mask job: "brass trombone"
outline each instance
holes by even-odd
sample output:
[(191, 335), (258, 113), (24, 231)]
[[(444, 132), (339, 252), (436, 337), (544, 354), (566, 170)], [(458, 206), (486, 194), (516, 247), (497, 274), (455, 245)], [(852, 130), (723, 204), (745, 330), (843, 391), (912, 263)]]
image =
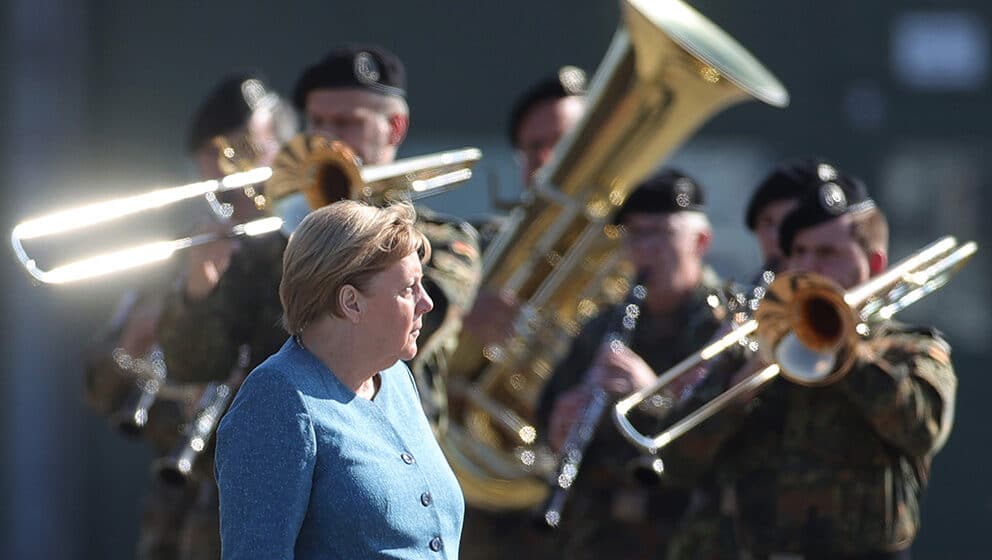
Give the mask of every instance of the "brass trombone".
[[(418, 198), (443, 192), (471, 177), (471, 167), (482, 157), (479, 149), (469, 148), (398, 160), (390, 164), (362, 166), (360, 160), (343, 144), (318, 136), (299, 135), (284, 147), (271, 167), (259, 167), (234, 173), (219, 179), (198, 182), (76, 207), (23, 221), (14, 227), (11, 234), (11, 243), (18, 261), (37, 282), (49, 284), (60, 284), (91, 278), (164, 260), (181, 250), (227, 238), (261, 235), (279, 230), (283, 222), (280, 217), (270, 216), (235, 225), (223, 234), (209, 233), (153, 242), (83, 258), (47, 269), (42, 268), (27, 252), (23, 242), (75, 231), (168, 206), (186, 200), (266, 183), (266, 198), (302, 191), (313, 209), (348, 196), (373, 202)], [(233, 158), (232, 154), (222, 151), (222, 157)]]
[[(889, 319), (898, 312), (942, 287), (978, 250), (974, 241), (959, 245), (955, 238), (949, 236), (940, 239), (908, 257), (884, 273), (846, 292), (830, 280), (812, 273), (787, 273), (780, 275), (771, 285), (752, 319), (684, 360), (659, 376), (655, 383), (622, 399), (615, 404), (613, 414), (617, 427), (630, 443), (648, 453), (654, 454), (742, 396), (756, 391), (780, 375), (792, 382), (807, 386), (823, 386), (837, 381), (849, 372), (854, 362), (856, 346), (869, 331), (866, 323), (874, 319)], [(763, 360), (771, 364), (752, 374), (655, 436), (640, 433), (627, 418), (629, 411), (683, 375), (703, 367), (720, 354), (751, 335), (756, 335)]]

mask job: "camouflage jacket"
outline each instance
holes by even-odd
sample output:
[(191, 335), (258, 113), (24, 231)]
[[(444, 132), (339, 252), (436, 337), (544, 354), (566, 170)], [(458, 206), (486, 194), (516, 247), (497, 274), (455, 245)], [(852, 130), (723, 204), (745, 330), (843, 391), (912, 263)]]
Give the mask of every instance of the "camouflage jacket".
[[(806, 558), (827, 558), (904, 549), (910, 545), (919, 527), (921, 498), (928, 480), (931, 459), (947, 439), (953, 420), (956, 379), (949, 357), (949, 347), (937, 332), (886, 322), (874, 324), (852, 370), (843, 379), (829, 386), (816, 388), (799, 386), (779, 377), (747, 405), (722, 412), (676, 444), (672, 449), (690, 456), (702, 453), (712, 458), (731, 513), (740, 547), (755, 559), (775, 553), (791, 553)], [(699, 391), (702, 400), (726, 387), (728, 375)]]
[[(605, 418), (590, 445), (563, 514), (561, 531), (567, 556), (586, 557), (640, 558), (663, 555), (665, 543), (688, 502), (688, 491), (663, 484), (645, 485), (633, 479), (630, 469), (642, 455), (621, 436), (610, 419)], [(720, 291), (715, 275), (708, 273), (705, 280), (674, 313), (661, 318), (642, 312), (631, 342), (631, 349), (659, 374), (704, 345), (720, 327), (723, 309), (713, 297)], [(545, 434), (554, 401), (562, 394), (584, 382), (586, 374), (596, 355), (615, 315), (612, 308), (589, 321), (575, 340), (567, 356), (555, 370), (542, 392), (537, 412), (539, 430)], [(641, 413), (633, 422), (644, 429), (655, 429), (660, 421), (655, 415)]]
[[(188, 302), (181, 290), (170, 295), (166, 303), (160, 328), (161, 343), (171, 377), (180, 381), (221, 381), (227, 378), (236, 365), (239, 347), (244, 343), (250, 346), (249, 371), (279, 349), (288, 336), (281, 326), (282, 310), (278, 292), (282, 268), (282, 254), (288, 241), (280, 234), (244, 239), (214, 290), (200, 301)], [(463, 314), (473, 305), (481, 271), (478, 245), (474, 230), (465, 223), (418, 208), (418, 227), (426, 234), (433, 247), (432, 257), (425, 267), (425, 288), (435, 304), (435, 309), (425, 317), (418, 354), (410, 365), (420, 384), (421, 394), (428, 416), (434, 421), (444, 410), (444, 385), (440, 379), (445, 373), (446, 356), (456, 342)]]

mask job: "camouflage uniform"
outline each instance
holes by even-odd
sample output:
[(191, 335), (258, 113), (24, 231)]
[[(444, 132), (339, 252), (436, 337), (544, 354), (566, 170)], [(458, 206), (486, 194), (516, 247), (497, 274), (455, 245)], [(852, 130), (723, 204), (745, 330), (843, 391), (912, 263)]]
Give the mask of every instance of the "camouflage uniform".
[[(802, 387), (779, 377), (745, 408), (725, 411), (690, 434), (674, 447), (692, 461), (716, 448), (715, 465), (725, 492), (725, 502), (733, 514), (742, 558), (767, 558), (782, 553), (805, 559), (858, 557), (908, 549), (919, 527), (921, 497), (928, 481), (931, 459), (942, 446), (952, 426), (956, 383), (947, 345), (936, 332), (888, 322), (875, 323), (854, 367), (840, 382), (821, 388)], [(726, 378), (706, 390), (711, 394), (726, 385)]]
[[(618, 432), (611, 421), (603, 422), (587, 451), (578, 477), (562, 515), (560, 531), (562, 556), (570, 558), (664, 558), (666, 544), (688, 503), (688, 491), (668, 485), (664, 478), (657, 484), (646, 485), (635, 480), (628, 469), (641, 456)], [(722, 318), (722, 309), (713, 297), (719, 292), (718, 279), (709, 271), (700, 286), (686, 299), (678, 310), (664, 317), (656, 317), (649, 313), (641, 314), (630, 348), (659, 374), (704, 345), (718, 329)], [(560, 395), (581, 384), (603, 341), (614, 315), (611, 309), (590, 321), (574, 342), (568, 356), (557, 368), (542, 393), (538, 410), (539, 426), (546, 429), (554, 402)], [(631, 421), (647, 430), (657, 429), (659, 421), (655, 415), (637, 412)]]

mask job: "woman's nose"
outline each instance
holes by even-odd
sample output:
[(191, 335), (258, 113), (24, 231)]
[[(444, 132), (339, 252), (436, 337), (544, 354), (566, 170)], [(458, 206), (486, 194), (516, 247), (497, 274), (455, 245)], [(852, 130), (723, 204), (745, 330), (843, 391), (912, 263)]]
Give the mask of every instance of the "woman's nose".
[(421, 314), (425, 314), (433, 309), (434, 305), (432, 300), (428, 294), (427, 291), (422, 289), (421, 292), (421, 297), (418, 303), (418, 307)]

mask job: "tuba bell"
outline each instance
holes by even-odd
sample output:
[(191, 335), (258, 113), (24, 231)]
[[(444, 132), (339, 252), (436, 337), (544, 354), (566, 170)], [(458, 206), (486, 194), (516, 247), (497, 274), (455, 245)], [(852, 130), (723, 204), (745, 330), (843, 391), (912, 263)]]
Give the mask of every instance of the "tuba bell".
[(618, 229), (608, 221), (640, 180), (715, 112), (733, 104), (753, 98), (781, 108), (789, 102), (786, 90), (761, 64), (721, 30), (680, 0), (624, 0), (621, 4), (624, 24), (617, 32), (589, 87), (589, 107), (579, 125), (561, 140), (548, 164), (535, 176), (535, 184), (520, 206), (513, 210), (502, 233), (489, 246), (483, 258), (483, 289), (509, 295), (521, 303), (510, 339), (501, 345), (483, 346), (463, 331), (448, 374), (450, 423), (440, 441), (471, 505), (489, 510), (510, 510), (537, 506), (546, 496), (548, 484), (540, 479), (547, 465), (555, 463), (539, 444), (533, 420), (538, 393), (583, 323), (605, 302), (619, 300), (629, 289), (629, 281), (616, 275)]

